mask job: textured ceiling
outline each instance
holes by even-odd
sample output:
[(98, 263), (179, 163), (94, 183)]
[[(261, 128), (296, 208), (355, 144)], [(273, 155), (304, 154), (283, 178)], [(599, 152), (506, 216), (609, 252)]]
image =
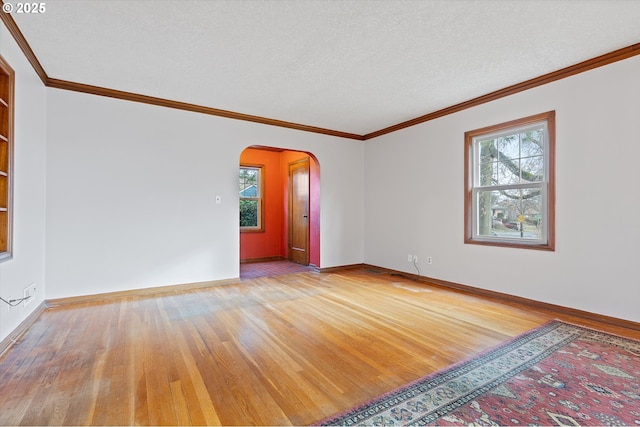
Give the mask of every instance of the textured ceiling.
[(45, 14), (11, 14), (49, 77), (350, 133), (365, 134), (495, 91), (624, 47), (640, 42), (640, 0), (530, 1), (526, 0), (366, 1), (308, 0), (288, 1), (220, 0), (204, 1), (182, 0), (46, 0)]

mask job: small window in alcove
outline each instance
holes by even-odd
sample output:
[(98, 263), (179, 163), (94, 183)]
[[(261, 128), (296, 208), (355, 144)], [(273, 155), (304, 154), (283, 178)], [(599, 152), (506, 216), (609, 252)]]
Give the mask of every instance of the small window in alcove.
[(263, 165), (240, 165), (239, 174), (240, 221), (240, 231), (263, 231), (264, 218), (263, 207)]

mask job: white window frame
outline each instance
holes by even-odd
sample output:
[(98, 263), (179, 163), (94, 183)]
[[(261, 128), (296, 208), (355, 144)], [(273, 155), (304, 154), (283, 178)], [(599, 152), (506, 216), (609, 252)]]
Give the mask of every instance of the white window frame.
[[(555, 111), (544, 113), (464, 133), (465, 134), (465, 243), (547, 250), (555, 250), (555, 153)], [(544, 133), (543, 146), (544, 177), (541, 181), (494, 185), (481, 185), (479, 142), (519, 134), (542, 128)], [(479, 223), (478, 196), (481, 192), (490, 191), (519, 190), (517, 189), (539, 189), (542, 201), (541, 212), (541, 239), (481, 235), (479, 231)]]

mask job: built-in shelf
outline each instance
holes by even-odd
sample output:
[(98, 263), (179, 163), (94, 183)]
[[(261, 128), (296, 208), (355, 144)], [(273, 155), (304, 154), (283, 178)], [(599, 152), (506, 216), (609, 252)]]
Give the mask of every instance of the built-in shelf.
[(12, 244), (13, 190), (12, 186), (13, 176), (13, 130), (14, 86), (14, 71), (4, 59), (0, 55), (0, 260), (6, 260), (12, 258)]

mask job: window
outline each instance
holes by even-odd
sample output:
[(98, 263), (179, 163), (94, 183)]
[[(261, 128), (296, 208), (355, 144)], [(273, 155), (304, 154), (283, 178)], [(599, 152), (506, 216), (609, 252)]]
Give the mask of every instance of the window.
[(249, 165), (241, 165), (239, 171), (239, 186), (240, 208), (240, 231), (263, 231), (263, 166)]
[(554, 177), (555, 151), (555, 111), (541, 114), (465, 133), (465, 243), (492, 245), (547, 250), (554, 250), (555, 181)]
[(14, 71), (5, 61), (1, 56), (0, 59), (0, 260), (11, 258), (12, 254), (12, 222), (13, 212), (12, 199), (13, 163), (13, 109), (14, 87)]

